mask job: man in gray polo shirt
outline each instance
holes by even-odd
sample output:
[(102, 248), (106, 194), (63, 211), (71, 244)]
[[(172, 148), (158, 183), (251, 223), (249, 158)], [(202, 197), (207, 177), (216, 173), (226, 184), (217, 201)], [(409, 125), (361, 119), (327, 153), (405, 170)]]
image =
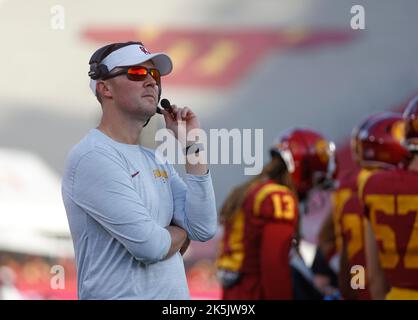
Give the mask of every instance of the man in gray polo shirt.
[[(90, 61), (91, 88), (101, 105), (103, 113), (99, 126), (88, 133), (69, 153), (62, 182), (62, 193), (75, 249), (77, 267), (78, 295), (79, 299), (190, 299), (181, 252), (187, 247), (189, 240), (206, 241), (212, 238), (216, 232), (217, 218), (214, 193), (210, 174), (206, 164), (186, 162), (186, 176), (184, 182), (171, 165), (157, 160), (155, 151), (138, 145), (138, 139), (145, 124), (155, 114), (161, 91), (160, 76), (170, 73), (172, 69), (171, 59), (163, 53), (151, 54), (140, 42), (109, 44), (95, 52)], [(177, 139), (181, 119), (187, 131), (201, 128), (197, 116), (188, 108), (177, 108), (174, 104), (170, 111), (162, 110), (167, 128), (172, 130)], [(199, 152), (193, 145), (193, 141), (186, 141), (184, 147)]]

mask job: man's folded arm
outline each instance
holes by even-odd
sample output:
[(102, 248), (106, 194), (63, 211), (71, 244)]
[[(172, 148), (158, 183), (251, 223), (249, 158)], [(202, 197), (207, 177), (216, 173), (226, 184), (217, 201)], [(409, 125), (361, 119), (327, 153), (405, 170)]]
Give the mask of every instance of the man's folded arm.
[(127, 249), (135, 259), (147, 264), (162, 260), (171, 255), (180, 248), (183, 243), (181, 239), (181, 231), (162, 227), (152, 220), (149, 212), (142, 202), (133, 185), (131, 175), (122, 164), (120, 158), (98, 150), (94, 150), (83, 156), (75, 169), (73, 176), (73, 187), (70, 195), (74, 202), (83, 209)]
[(184, 229), (190, 239), (203, 242), (212, 239), (216, 233), (217, 227), (217, 215), (215, 197), (210, 174), (202, 175), (202, 176), (186, 174), (186, 184), (173, 168), (172, 172), (171, 183), (174, 201), (174, 215), (173, 222)]

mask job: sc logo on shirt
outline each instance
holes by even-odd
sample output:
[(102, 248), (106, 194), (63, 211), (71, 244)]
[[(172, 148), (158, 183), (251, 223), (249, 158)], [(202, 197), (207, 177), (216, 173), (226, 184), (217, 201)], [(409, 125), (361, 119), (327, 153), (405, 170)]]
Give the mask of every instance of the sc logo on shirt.
[(166, 170), (155, 169), (154, 171), (153, 169), (154, 177), (157, 179), (163, 179), (164, 184), (168, 179), (168, 175)]

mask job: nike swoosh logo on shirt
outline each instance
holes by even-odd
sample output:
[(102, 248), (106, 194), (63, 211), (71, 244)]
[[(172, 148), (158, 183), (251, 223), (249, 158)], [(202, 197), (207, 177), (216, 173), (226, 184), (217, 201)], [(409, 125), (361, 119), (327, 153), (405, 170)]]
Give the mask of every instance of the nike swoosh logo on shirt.
[(133, 178), (140, 173), (139, 172), (138, 170), (137, 172), (136, 172), (130, 176)]

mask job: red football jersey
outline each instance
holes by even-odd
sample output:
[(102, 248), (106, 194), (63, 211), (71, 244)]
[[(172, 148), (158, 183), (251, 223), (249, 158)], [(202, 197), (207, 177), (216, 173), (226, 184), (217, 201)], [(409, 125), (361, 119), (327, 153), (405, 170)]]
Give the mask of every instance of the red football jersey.
[(362, 200), (365, 207), (366, 213), (369, 218), (376, 237), (379, 253), (379, 259), (384, 270), (390, 286), (418, 290), (418, 172), (396, 169), (392, 170), (382, 171), (375, 174), (366, 182), (362, 195)]
[[(348, 271), (355, 265), (366, 266), (364, 232), (364, 226), (366, 218), (364, 215), (358, 195), (358, 184), (361, 185), (364, 180), (368, 178), (371, 172), (363, 168), (359, 173), (353, 172), (340, 181), (340, 185), (333, 195), (333, 212), (336, 240), (336, 244), (338, 252), (342, 252), (342, 247), (346, 248), (348, 263)], [(366, 282), (365, 289), (351, 290), (356, 299), (371, 299)]]
[(289, 256), (292, 240), (295, 234), (298, 218), (298, 205), (296, 197), (289, 189), (270, 180), (266, 182), (256, 184), (251, 187), (246, 196), (241, 209), (225, 224), (224, 235), (221, 245), (221, 251), (217, 262), (218, 268), (233, 271), (238, 271), (241, 275), (239, 280), (233, 287), (223, 289), (223, 299), (293, 299), (293, 294), (289, 261)]

